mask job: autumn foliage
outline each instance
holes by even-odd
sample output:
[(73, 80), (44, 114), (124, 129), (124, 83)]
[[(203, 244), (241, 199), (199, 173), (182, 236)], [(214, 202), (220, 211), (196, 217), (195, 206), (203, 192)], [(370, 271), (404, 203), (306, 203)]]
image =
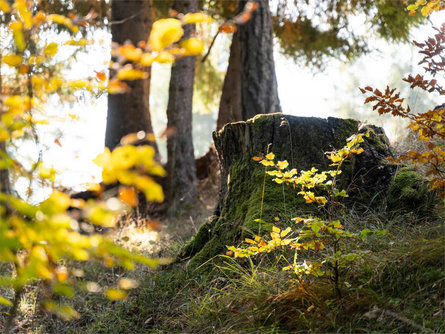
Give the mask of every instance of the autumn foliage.
[[(111, 66), (111, 75), (109, 79), (103, 70), (82, 78), (67, 80), (63, 72), (66, 62), (94, 42), (86, 39), (87, 20), (72, 13), (66, 16), (49, 12), (51, 6), (40, 8), (40, 2), (21, 0), (10, 1), (0, 0), (0, 26), (11, 42), (8, 47), (0, 51), (0, 86), (1, 90), (0, 111), (0, 171), (2, 176), (0, 190), (0, 263), (10, 263), (12, 271), (0, 275), (0, 287), (12, 288), (14, 292), (14, 301), (0, 295), (0, 304), (10, 306), (9, 318), (5, 328), (6, 333), (10, 329), (24, 288), (30, 283), (39, 282), (49, 290), (47, 297), (40, 300), (45, 309), (55, 313), (65, 319), (77, 317), (76, 311), (57, 302), (58, 296), (72, 297), (75, 293), (74, 285), (91, 292), (101, 292), (111, 300), (125, 299), (127, 290), (137, 286), (136, 282), (123, 278), (117, 287), (100, 287), (82, 282), (83, 272), (77, 264), (87, 261), (97, 261), (108, 267), (118, 266), (131, 270), (139, 263), (155, 267), (166, 260), (148, 258), (119, 247), (102, 234), (95, 233), (91, 226), (114, 227), (120, 215), (130, 212), (131, 208), (138, 205), (137, 191), (143, 193), (148, 201), (163, 201), (162, 188), (154, 181), (153, 176), (163, 176), (165, 172), (159, 163), (154, 159), (155, 153), (151, 146), (131, 146), (135, 141), (152, 137), (142, 131), (125, 137), (120, 146), (111, 152), (107, 149), (93, 161), (102, 168), (102, 184), (91, 184), (88, 189), (96, 194), (96, 199), (87, 200), (71, 198), (69, 194), (56, 188), (54, 181), (58, 172), (39, 158), (31, 163), (21, 163), (8, 149), (18, 149), (21, 143), (28, 141), (38, 143), (37, 126), (51, 123), (51, 118), (47, 117), (46, 107), (50, 97), (58, 97), (60, 102), (72, 100), (76, 93), (96, 95), (103, 93), (123, 93), (129, 88), (124, 81), (135, 80), (148, 76), (146, 68), (154, 62), (173, 62), (179, 57), (201, 53), (203, 49), (202, 41), (194, 37), (177, 43), (184, 33), (182, 26), (190, 23), (207, 22), (211, 19), (200, 13), (184, 15), (155, 22), (148, 41), (142, 41), (136, 46), (129, 43), (122, 45), (113, 45), (113, 52), (117, 60)], [(11, 176), (27, 179), (30, 185), (25, 196), (10, 188)], [(52, 192), (47, 199), (36, 203), (30, 200), (32, 193), (44, 186)], [(121, 184), (111, 192), (105, 186), (117, 183)], [(60, 32), (56, 43), (47, 37)], [(55, 143), (60, 146), (60, 141), (55, 139)], [(82, 228), (89, 224), (90, 229)]]
[[(416, 113), (409, 105), (405, 105), (405, 100), (396, 89), (392, 89), (388, 87), (383, 91), (378, 90), (368, 86), (360, 89), (363, 94), (371, 94), (366, 98), (365, 103), (373, 103), (373, 109), (380, 114), (390, 114), (396, 117), (406, 118), (410, 120), (409, 128), (416, 134), (419, 139), (426, 143), (428, 149), (424, 152), (420, 152), (412, 150), (399, 156), (395, 162), (408, 162), (418, 165), (423, 165), (427, 167), (426, 175), (429, 179), (431, 190), (436, 190), (440, 198), (445, 198), (445, 149), (444, 145), (445, 137), (445, 106), (442, 105), (422, 113), (423, 112)], [(440, 86), (435, 78), (437, 76), (443, 76), (445, 71), (445, 23), (439, 28), (434, 28), (437, 33), (423, 43), (413, 42), (419, 49), (419, 53), (425, 56), (419, 64), (424, 66), (425, 72), (431, 76), (427, 78), (423, 75), (418, 74), (414, 76), (409, 75), (403, 80), (409, 83), (411, 89), (418, 88), (430, 93), (437, 93), (441, 96), (445, 95), (445, 91), (444, 87)]]

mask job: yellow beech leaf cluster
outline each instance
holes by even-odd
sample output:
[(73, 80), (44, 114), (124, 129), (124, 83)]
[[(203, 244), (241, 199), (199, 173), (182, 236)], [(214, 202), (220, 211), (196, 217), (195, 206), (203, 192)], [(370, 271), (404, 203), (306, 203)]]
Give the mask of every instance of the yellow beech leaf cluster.
[(136, 46), (130, 43), (115, 47), (112, 51), (112, 55), (116, 58), (117, 62), (113, 64), (117, 69), (116, 77), (111, 78), (109, 90), (114, 93), (122, 93), (127, 90), (122, 87), (118, 87), (120, 81), (128, 81), (148, 78), (148, 74), (145, 67), (151, 66), (154, 62), (161, 63), (172, 63), (178, 58), (189, 56), (195, 56), (201, 54), (204, 50), (204, 43), (196, 37), (192, 37), (182, 40), (184, 33), (183, 24), (207, 23), (213, 21), (210, 17), (201, 13), (189, 13), (184, 15), (180, 14), (177, 18), (166, 18), (155, 21), (152, 27), (148, 41), (142, 41)]
[[(138, 204), (138, 192), (142, 192), (149, 201), (163, 201), (162, 187), (154, 181), (153, 176), (165, 176), (165, 171), (155, 159), (154, 149), (150, 146), (139, 146), (123, 145), (112, 151), (106, 150), (95, 159), (96, 164), (103, 168), (103, 184), (93, 184), (96, 199), (84, 200), (71, 198), (67, 193), (54, 189), (54, 184), (58, 177), (57, 171), (40, 158), (23, 163), (9, 153), (4, 147), (17, 147), (23, 142), (37, 140), (36, 127), (53, 122), (44, 109), (50, 97), (57, 97), (62, 101), (76, 102), (79, 92), (89, 93), (93, 96), (106, 92), (119, 93), (127, 91), (128, 87), (123, 81), (146, 78), (147, 72), (143, 69), (155, 62), (171, 62), (179, 56), (199, 54), (203, 49), (202, 43), (195, 38), (179, 42), (183, 32), (182, 25), (210, 21), (208, 17), (202, 14), (185, 15), (178, 19), (168, 19), (157, 24), (149, 41), (140, 47), (129, 45), (118, 46), (115, 51), (126, 63), (118, 69), (116, 77), (108, 79), (104, 68), (85, 76), (67, 79), (62, 70), (78, 51), (86, 49), (93, 42), (81, 36), (79, 21), (74, 14), (64, 15), (36, 9), (35, 2), (24, 0), (0, 0), (0, 15), (4, 32), (12, 42), (1, 52), (0, 66), (8, 68), (8, 79), (2, 78), (2, 92), (0, 102), (0, 170), (7, 170), (12, 179), (19, 178), (27, 179), (31, 185), (25, 195), (21, 196), (0, 186), (0, 262), (12, 264), (14, 275), (4, 275), (0, 281), (0, 287), (13, 288), (18, 296), (25, 286), (32, 282), (43, 281), (58, 301), (60, 296), (73, 297), (77, 280), (84, 275), (81, 269), (72, 266), (73, 261), (96, 261), (108, 266), (119, 266), (129, 270), (133, 269), (136, 263), (152, 266), (167, 262), (161, 259), (152, 259), (131, 252), (113, 243), (104, 235), (97, 233), (94, 226), (113, 227), (120, 216)], [(111, 300), (125, 299), (127, 290), (138, 287), (137, 282), (129, 279), (120, 279), (118, 288), (104, 287), (90, 281), (85, 288), (92, 292), (101, 292)], [(69, 307), (50, 299), (41, 301), (46, 309), (66, 319), (78, 316), (76, 312)], [(35, 188), (34, 184), (49, 190), (47, 198), (39, 202), (26, 199), (32, 197)], [(120, 183), (116, 194), (103, 195), (104, 184)], [(12, 306), (13, 302), (4, 296), (0, 296), (0, 304)], [(54, 39), (47, 39), (48, 32), (52, 33), (65, 32)], [(61, 146), (60, 140), (56, 137), (54, 144)]]
[[(155, 152), (152, 146), (138, 146), (126, 145), (118, 147), (111, 152), (108, 148), (93, 161), (98, 165), (103, 168), (102, 175), (103, 182), (109, 184), (118, 182), (124, 185), (131, 185), (136, 187), (139, 191), (143, 192), (149, 201), (157, 201), (162, 202), (164, 198), (162, 191), (162, 187), (153, 180), (148, 174), (158, 176), (165, 176), (165, 171), (154, 159)], [(124, 194), (121, 197), (128, 198)], [(129, 198), (128, 202), (132, 202)]]
[[(445, 2), (442, 0), (417, 0), (413, 3), (407, 5), (407, 10), (409, 11), (409, 15), (415, 15), (417, 10), (420, 8), (420, 11), (422, 15), (426, 17), (433, 13), (433, 12), (443, 10), (445, 7)], [(405, 0), (405, 4), (409, 1)]]

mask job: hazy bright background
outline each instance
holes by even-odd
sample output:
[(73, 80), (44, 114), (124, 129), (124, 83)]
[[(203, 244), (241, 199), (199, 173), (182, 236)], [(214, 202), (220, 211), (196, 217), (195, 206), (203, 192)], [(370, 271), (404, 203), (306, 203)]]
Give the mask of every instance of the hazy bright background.
[[(400, 79), (410, 73), (423, 73), (417, 64), (420, 58), (415, 47), (411, 45), (397, 45), (374, 39), (369, 42), (377, 50), (362, 57), (352, 64), (345, 64), (332, 59), (324, 72), (316, 73), (280, 55), (277, 45), (275, 52), (276, 69), (279, 93), (283, 113), (301, 116), (328, 117), (351, 117), (384, 127), (391, 140), (396, 141), (403, 133), (406, 123), (390, 117), (380, 117), (367, 105), (363, 105), (364, 98), (357, 88), (369, 85), (382, 89), (388, 84), (402, 90), (418, 112), (422, 112), (439, 104), (439, 96), (426, 101), (420, 92), (410, 92)], [(79, 120), (54, 122), (51, 127), (41, 127), (40, 144), (37, 150), (41, 150), (47, 166), (53, 166), (61, 172), (57, 177), (57, 182), (64, 186), (82, 190), (82, 184), (93, 181), (100, 182), (100, 169), (90, 161), (103, 150), (106, 119), (107, 99), (104, 95), (93, 101), (79, 94), (77, 101), (67, 105), (50, 105), (49, 110), (54, 116), (73, 114), (77, 116)], [(88, 48), (88, 53), (80, 54), (67, 76), (75, 77), (91, 75), (95, 71), (106, 70), (110, 52), (110, 35), (103, 31), (97, 31), (93, 37), (98, 43)], [(151, 100), (151, 114), (156, 135), (165, 130), (170, 67), (166, 65), (154, 65), (152, 74)], [(194, 128), (195, 156), (205, 153), (211, 142), (211, 134), (214, 130), (218, 109), (216, 104), (208, 110), (198, 100), (194, 112)], [(445, 13), (436, 13), (430, 17), (431, 23), (412, 32), (412, 40), (423, 41), (433, 34), (432, 25), (438, 26), (445, 21)], [(220, 70), (224, 72), (227, 65), (230, 36), (220, 37), (213, 52)], [(160, 141), (161, 152), (165, 152), (165, 142)], [(61, 147), (56, 143), (55, 139), (59, 140)]]

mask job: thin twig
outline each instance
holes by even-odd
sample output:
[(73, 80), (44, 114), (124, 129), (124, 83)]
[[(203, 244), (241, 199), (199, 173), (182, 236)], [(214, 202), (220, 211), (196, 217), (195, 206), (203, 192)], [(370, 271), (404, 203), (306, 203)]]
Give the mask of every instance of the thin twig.
[(121, 20), (115, 21), (111, 21), (110, 20), (109, 25), (115, 25), (122, 24), (136, 17), (141, 14), (144, 9), (145, 11), (145, 7), (134, 14), (128, 17)]
[(204, 63), (205, 61), (208, 57), (209, 56), (213, 46), (220, 32), (219, 29), (213, 38), (211, 43), (207, 52), (204, 56), (201, 61), (201, 63)]

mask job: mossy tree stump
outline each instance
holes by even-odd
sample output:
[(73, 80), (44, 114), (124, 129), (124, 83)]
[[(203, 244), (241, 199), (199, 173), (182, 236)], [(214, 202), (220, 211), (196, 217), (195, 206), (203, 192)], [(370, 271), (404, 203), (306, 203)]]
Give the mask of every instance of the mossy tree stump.
[[(221, 166), (221, 175), (222, 179), (218, 205), (214, 216), (202, 226), (195, 237), (181, 252), (181, 258), (191, 259), (190, 266), (194, 267), (217, 255), (225, 253), (226, 245), (235, 245), (248, 234), (270, 230), (273, 222), (279, 217), (279, 222), (284, 223), (297, 215), (317, 211), (316, 206), (305, 205), (303, 200), (292, 187), (276, 184), (269, 175), (265, 175), (265, 167), (252, 159), (252, 157), (273, 152), (278, 160), (288, 160), (290, 169), (305, 170), (315, 167), (320, 171), (329, 169), (329, 161), (325, 156), (325, 152), (343, 147), (348, 137), (358, 132), (359, 122), (351, 119), (299, 117), (280, 114), (259, 115), (245, 122), (230, 123), (213, 135)], [(388, 164), (385, 157), (392, 156), (388, 141), (382, 129), (370, 126), (371, 134), (362, 145), (365, 151), (344, 165), (340, 181), (340, 188), (347, 189), (352, 199), (365, 201), (377, 194), (385, 192), (395, 172), (395, 167)], [(254, 222), (260, 218), (267, 223)]]

